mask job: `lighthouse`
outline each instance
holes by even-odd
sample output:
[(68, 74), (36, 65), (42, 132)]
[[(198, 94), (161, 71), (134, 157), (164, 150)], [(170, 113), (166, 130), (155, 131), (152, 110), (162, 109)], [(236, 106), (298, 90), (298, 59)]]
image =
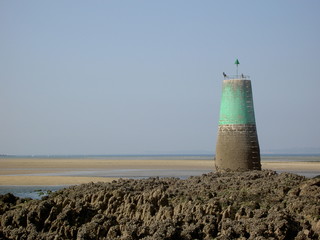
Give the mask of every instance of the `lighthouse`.
[(239, 62), (237, 59), (235, 63), (237, 66), (237, 75), (233, 76), (229, 76), (224, 73), (224, 78), (222, 86), (222, 93), (220, 109), (220, 114), (218, 130), (218, 135), (216, 147), (215, 166), (217, 171), (238, 171), (261, 170), (260, 150), (259, 145), (256, 126), (254, 110), (252, 90), (251, 81), (248, 76), (242, 75), (244, 74), (238, 75), (238, 66)]

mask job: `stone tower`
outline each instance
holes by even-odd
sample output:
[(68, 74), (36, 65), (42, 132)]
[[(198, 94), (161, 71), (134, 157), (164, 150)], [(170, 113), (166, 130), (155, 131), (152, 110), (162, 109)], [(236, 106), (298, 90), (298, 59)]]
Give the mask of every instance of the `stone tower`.
[(251, 82), (247, 76), (237, 76), (234, 78), (228, 78), (224, 73), (225, 79), (223, 82), (222, 94), (220, 110), (220, 115), (216, 151), (215, 164), (217, 171), (236, 171), (261, 170), (260, 156), (260, 152), (256, 128), (252, 91)]

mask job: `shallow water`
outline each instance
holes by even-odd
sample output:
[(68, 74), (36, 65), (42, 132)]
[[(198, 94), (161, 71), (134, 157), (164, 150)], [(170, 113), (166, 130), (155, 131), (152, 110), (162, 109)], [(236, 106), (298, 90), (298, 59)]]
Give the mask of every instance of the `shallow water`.
[(47, 191), (51, 191), (53, 192), (66, 187), (71, 186), (69, 185), (60, 185), (58, 186), (0, 186), (0, 195), (6, 194), (7, 193), (11, 193), (16, 196), (22, 198), (24, 198), (41, 199), (42, 197), (47, 195)]
[[(176, 177), (182, 179), (186, 179), (191, 176), (199, 176), (206, 173), (211, 172), (208, 170), (179, 170), (157, 169), (127, 169), (105, 170), (99, 170), (93, 169), (88, 171), (73, 171), (53, 173), (29, 174), (19, 174), (20, 177), (21, 175), (28, 176), (79, 176), (86, 177), (84, 176), (97, 177), (105, 177), (122, 178), (139, 179), (151, 177)], [(41, 199), (45, 195), (39, 195), (39, 189), (41, 192), (52, 191), (56, 191), (63, 188), (67, 187), (72, 185), (62, 185), (60, 186), (0, 186), (0, 195), (2, 194), (11, 193), (18, 197), (25, 198)]]

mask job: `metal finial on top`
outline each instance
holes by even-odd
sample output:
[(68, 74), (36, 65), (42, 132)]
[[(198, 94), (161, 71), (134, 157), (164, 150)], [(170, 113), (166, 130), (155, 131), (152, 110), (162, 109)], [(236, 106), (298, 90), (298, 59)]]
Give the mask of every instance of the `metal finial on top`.
[(235, 63), (237, 67), (236, 77), (237, 75), (238, 77), (238, 66), (240, 63), (238, 59), (236, 59)]

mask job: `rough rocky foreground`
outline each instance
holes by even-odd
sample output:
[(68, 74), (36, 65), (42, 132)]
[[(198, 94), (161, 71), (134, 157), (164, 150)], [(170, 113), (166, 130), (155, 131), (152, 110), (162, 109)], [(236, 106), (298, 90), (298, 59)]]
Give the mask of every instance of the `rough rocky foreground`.
[(212, 173), (183, 180), (175, 178), (152, 178), (140, 180), (126, 180), (122, 179), (109, 183), (85, 184), (58, 191), (40, 200), (25, 201), (9, 194), (1, 196), (0, 216), (1, 220), (0, 231), (0, 239), (138, 239), (260, 239), (319, 239), (320, 233), (320, 178), (308, 179), (301, 176), (286, 173), (278, 174), (272, 171), (252, 171), (241, 173)]

